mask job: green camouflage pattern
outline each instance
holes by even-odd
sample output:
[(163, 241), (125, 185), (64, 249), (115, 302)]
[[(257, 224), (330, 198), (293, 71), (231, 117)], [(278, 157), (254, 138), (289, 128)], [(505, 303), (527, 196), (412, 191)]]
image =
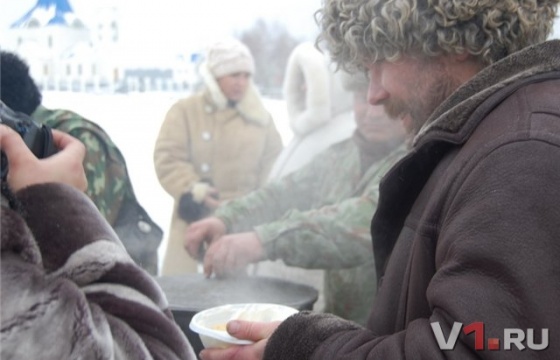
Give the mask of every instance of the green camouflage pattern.
[(229, 232), (256, 231), (270, 260), (281, 259), (289, 266), (313, 269), (325, 269), (325, 311), (362, 324), (366, 323), (376, 291), (376, 277), (370, 231), (370, 223), (378, 202), (378, 187), (383, 176), (407, 151), (404, 144), (383, 159), (375, 162), (362, 176), (358, 148), (353, 140), (349, 139), (332, 146), (313, 159), (309, 164), (297, 171), (241, 198), (232, 201), (216, 210), (216, 215), (225, 222)]
[(94, 203), (111, 226), (115, 224), (123, 201), (134, 196), (131, 183), (128, 177), (124, 158), (117, 147), (103, 129), (94, 123), (69, 110), (51, 110), (40, 105), (31, 116), (38, 122), (71, 135), (81, 141), (86, 146), (86, 155), (83, 163), (88, 183), (86, 193)]

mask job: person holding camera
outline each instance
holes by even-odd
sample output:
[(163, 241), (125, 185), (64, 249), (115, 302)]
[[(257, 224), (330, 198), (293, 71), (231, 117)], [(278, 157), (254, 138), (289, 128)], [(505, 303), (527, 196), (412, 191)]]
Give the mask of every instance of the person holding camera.
[(107, 133), (97, 124), (72, 111), (64, 109), (50, 109), (42, 105), (42, 94), (30, 74), (29, 67), (24, 60), (14, 53), (1, 50), (0, 55), (1, 88), (0, 99), (13, 110), (30, 116), (36, 121), (74, 136), (86, 146), (86, 153), (83, 164), (88, 182), (87, 194), (117, 233), (129, 253), (136, 262), (154, 276), (158, 271), (157, 251), (164, 233), (139, 203), (136, 197), (127, 169), (125, 158)]
[[(134, 263), (109, 225), (86, 195), (87, 181), (82, 165), (86, 151), (84, 145), (68, 134), (53, 129), (52, 140), (59, 152), (40, 160), (30, 150), (20, 135), (2, 122), (0, 126), (0, 147), (4, 154), (2, 168), (7, 165), (7, 174), (2, 179), (2, 201), (0, 219), (1, 259), (0, 359), (76, 359), (80, 358), (133, 359), (196, 359), (192, 349), (179, 327), (174, 322), (163, 293), (148, 273)], [(2, 109), (1, 118), (9, 115), (1, 102)]]

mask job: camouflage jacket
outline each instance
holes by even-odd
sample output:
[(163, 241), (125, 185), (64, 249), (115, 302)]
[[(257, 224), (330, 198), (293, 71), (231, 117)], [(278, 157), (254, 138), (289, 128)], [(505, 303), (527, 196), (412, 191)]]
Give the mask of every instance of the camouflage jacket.
[(131, 197), (131, 186), (127, 176), (127, 171), (123, 156), (107, 134), (102, 128), (72, 111), (60, 109), (54, 110), (39, 106), (37, 110), (31, 115), (35, 120), (50, 127), (72, 135), (83, 143), (87, 148), (84, 164), (88, 185), (86, 193), (95, 204), (101, 213), (111, 225), (115, 224), (122, 203), (125, 197)]
[(388, 169), (406, 152), (405, 144), (381, 160), (375, 162), (362, 175), (358, 148), (352, 138), (334, 145), (314, 158), (308, 165), (285, 177), (275, 181), (248, 195), (230, 202), (218, 209), (216, 215), (225, 222), (229, 232), (256, 231), (270, 260), (281, 259), (290, 266), (314, 269), (325, 269), (325, 311), (364, 324), (367, 319), (376, 290), (376, 277), (369, 226), (377, 204), (379, 182)]
[(31, 116), (38, 122), (71, 135), (81, 141), (86, 146), (86, 154), (83, 163), (88, 183), (86, 193), (96, 206), (102, 215), (115, 230), (132, 258), (141, 266), (153, 275), (157, 274), (157, 249), (161, 241), (163, 233), (160, 227), (154, 223), (146, 212), (137, 201), (132, 184), (127, 172), (126, 162), (120, 151), (105, 131), (98, 125), (69, 110), (60, 109), (52, 110), (40, 105)]

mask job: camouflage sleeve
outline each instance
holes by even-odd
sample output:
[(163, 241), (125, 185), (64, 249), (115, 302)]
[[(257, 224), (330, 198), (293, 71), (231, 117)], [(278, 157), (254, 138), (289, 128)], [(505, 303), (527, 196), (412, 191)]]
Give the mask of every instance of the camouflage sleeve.
[(109, 224), (114, 225), (118, 215), (125, 196), (132, 191), (130, 181), (128, 177), (124, 158), (107, 133), (97, 124), (72, 111), (63, 109), (49, 109), (41, 105), (31, 116), (38, 122), (71, 135), (81, 141), (86, 146), (86, 154), (84, 160), (84, 168), (88, 183), (86, 193), (97, 207)]
[(79, 139), (86, 147), (86, 155), (84, 159), (84, 167), (88, 183), (86, 194), (91, 199), (108, 222), (113, 225), (115, 222), (127, 190), (125, 181), (126, 177), (126, 170), (120, 161), (109, 158), (114, 155), (109, 152), (106, 144), (102, 141), (92, 132), (86, 129), (78, 128), (70, 131), (70, 134)]
[(103, 216), (110, 224), (114, 225), (129, 187), (125, 161), (120, 152), (109, 136), (103, 129), (93, 122), (72, 111), (62, 109), (52, 110), (40, 106), (33, 116), (39, 121), (51, 127), (67, 133), (81, 141), (86, 146), (86, 153), (83, 164), (88, 183), (86, 194), (92, 200)]
[(228, 202), (218, 208), (214, 215), (221, 219), (226, 224), (229, 233), (251, 231), (255, 226), (277, 220), (294, 209), (305, 211), (310, 209), (320, 194), (316, 194), (317, 173), (322, 170), (317, 169), (317, 165), (331, 163), (325, 160), (315, 162), (283, 178), (270, 182), (258, 189), (246, 195)]
[(371, 259), (372, 246), (369, 226), (377, 204), (378, 193), (377, 192), (378, 182), (374, 181), (369, 187), (369, 191), (361, 196), (347, 199), (337, 204), (322, 207), (306, 211), (293, 210), (277, 221), (255, 227), (257, 233), (263, 244), (268, 258), (272, 260), (281, 259), (288, 265), (297, 267), (318, 269), (354, 267)]
[(287, 213), (277, 221), (255, 227), (256, 232), (262, 242), (268, 258), (272, 260), (281, 259), (288, 265), (297, 267), (321, 269), (346, 268), (353, 267), (371, 260), (372, 252), (370, 229), (370, 223), (378, 204), (379, 184), (385, 173), (406, 153), (406, 147), (401, 147), (384, 159), (380, 161), (373, 171), (373, 175), (361, 195), (343, 200), (336, 204), (329, 205), (306, 211), (293, 210)]

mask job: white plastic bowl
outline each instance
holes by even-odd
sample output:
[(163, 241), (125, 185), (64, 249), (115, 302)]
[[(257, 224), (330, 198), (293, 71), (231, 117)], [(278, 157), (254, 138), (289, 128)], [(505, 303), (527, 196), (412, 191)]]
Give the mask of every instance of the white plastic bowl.
[(281, 321), (298, 312), (297, 309), (283, 305), (263, 303), (248, 303), (246, 304), (235, 304), (219, 306), (201, 311), (194, 315), (189, 325), (190, 329), (199, 334), (202, 343), (205, 348), (225, 348), (232, 345), (242, 345), (251, 344), (251, 341), (238, 339), (228, 334), (225, 328), (228, 321), (236, 319), (251, 321), (266, 322)]

